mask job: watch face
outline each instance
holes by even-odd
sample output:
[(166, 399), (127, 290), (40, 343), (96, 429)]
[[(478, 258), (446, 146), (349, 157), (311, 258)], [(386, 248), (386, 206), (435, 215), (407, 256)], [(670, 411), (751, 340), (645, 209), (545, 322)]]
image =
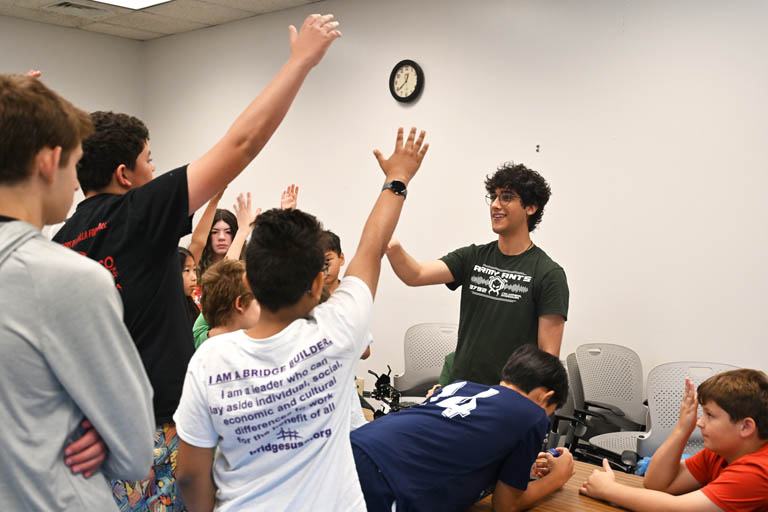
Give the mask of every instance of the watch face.
[(395, 180), (391, 182), (390, 186), (393, 192), (397, 194), (402, 195), (406, 188), (405, 184), (403, 182), (396, 180)]
[(389, 84), (390, 92), (396, 100), (403, 102), (413, 101), (420, 93), (423, 87), (424, 81), (424, 73), (418, 64), (410, 60), (405, 60), (398, 63), (394, 68), (390, 76)]

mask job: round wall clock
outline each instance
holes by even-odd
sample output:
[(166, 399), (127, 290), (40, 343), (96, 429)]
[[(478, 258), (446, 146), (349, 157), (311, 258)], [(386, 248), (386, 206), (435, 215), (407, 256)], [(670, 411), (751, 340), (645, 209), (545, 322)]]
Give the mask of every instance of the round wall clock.
[(420, 94), (424, 85), (424, 73), (420, 66), (415, 62), (411, 60), (402, 60), (394, 66), (389, 79), (389, 88), (392, 95), (397, 101), (404, 102), (413, 102)]

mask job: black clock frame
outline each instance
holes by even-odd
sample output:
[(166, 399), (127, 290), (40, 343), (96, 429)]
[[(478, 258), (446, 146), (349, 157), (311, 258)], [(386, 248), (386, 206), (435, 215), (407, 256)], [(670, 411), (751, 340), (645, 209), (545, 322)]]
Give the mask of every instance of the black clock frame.
[[(395, 100), (405, 103), (414, 101), (421, 94), (424, 84), (424, 73), (421, 67), (415, 62), (409, 59), (405, 59), (397, 63), (394, 67), (389, 78), (389, 88), (391, 94)], [(405, 65), (409, 65), (413, 67), (416, 73), (417, 83), (416, 87), (410, 95), (403, 97), (397, 96), (394, 86), (394, 81), (398, 70)]]

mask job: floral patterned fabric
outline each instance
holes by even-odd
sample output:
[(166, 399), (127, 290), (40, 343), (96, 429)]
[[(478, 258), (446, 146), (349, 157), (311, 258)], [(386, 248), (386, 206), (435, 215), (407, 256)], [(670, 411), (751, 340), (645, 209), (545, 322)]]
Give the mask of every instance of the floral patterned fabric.
[(127, 481), (115, 480), (111, 481), (113, 496), (121, 512), (186, 512), (175, 478), (177, 465), (178, 441), (175, 424), (162, 424), (156, 429), (154, 439), (154, 462), (147, 479), (140, 481)]

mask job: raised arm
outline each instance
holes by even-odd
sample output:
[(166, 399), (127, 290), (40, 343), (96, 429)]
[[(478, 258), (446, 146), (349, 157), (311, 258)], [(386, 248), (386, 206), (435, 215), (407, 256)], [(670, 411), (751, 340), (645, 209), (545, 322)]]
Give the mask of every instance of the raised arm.
[(453, 282), (454, 278), (447, 265), (442, 260), (437, 260), (420, 263), (404, 250), (399, 241), (393, 238), (387, 246), (386, 253), (388, 259), (395, 273), (403, 282), (409, 286), (420, 286), (438, 284), (443, 284)]
[[(389, 189), (381, 191), (364, 227), (358, 249), (349, 266), (345, 275), (358, 277), (369, 286), (371, 294), (375, 297), (381, 266), (381, 260), (399, 218), (405, 198)], [(403, 129), (399, 127), (394, 152), (387, 160), (378, 149), (373, 151), (385, 176), (385, 183), (395, 180), (402, 181), (406, 187), (419, 168), (429, 145), (424, 142), (425, 133), (423, 130), (416, 139), (416, 128), (412, 128), (406, 141), (403, 141)]]
[(242, 249), (248, 236), (252, 230), (252, 224), (256, 217), (261, 213), (261, 209), (257, 209), (255, 213), (252, 210), (251, 194), (249, 192), (245, 198), (242, 193), (237, 196), (237, 203), (233, 206), (237, 218), (238, 226), (238, 230), (225, 256), (225, 259), (239, 259), (242, 252)]
[(259, 153), (282, 121), (299, 89), (312, 67), (318, 64), (333, 41), (342, 35), (336, 28), (338, 24), (331, 15), (314, 15), (307, 17), (299, 33), (293, 25), (289, 26), (291, 54), (288, 60), (275, 77), (235, 121), (223, 138), (201, 157), (188, 166), (189, 213), (195, 211), (239, 174)]
[(681, 457), (690, 436), (696, 426), (698, 406), (698, 402), (694, 385), (690, 378), (685, 378), (685, 388), (680, 408), (680, 416), (675, 428), (667, 439), (654, 454), (643, 481), (643, 487), (673, 494), (680, 494), (692, 491), (700, 487), (698, 481), (691, 475)]
[(193, 256), (195, 265), (199, 264), (200, 258), (209, 238), (211, 229), (218, 204), (222, 197), (226, 187), (223, 187), (217, 194), (212, 197), (192, 234), (191, 240), (188, 249)]

